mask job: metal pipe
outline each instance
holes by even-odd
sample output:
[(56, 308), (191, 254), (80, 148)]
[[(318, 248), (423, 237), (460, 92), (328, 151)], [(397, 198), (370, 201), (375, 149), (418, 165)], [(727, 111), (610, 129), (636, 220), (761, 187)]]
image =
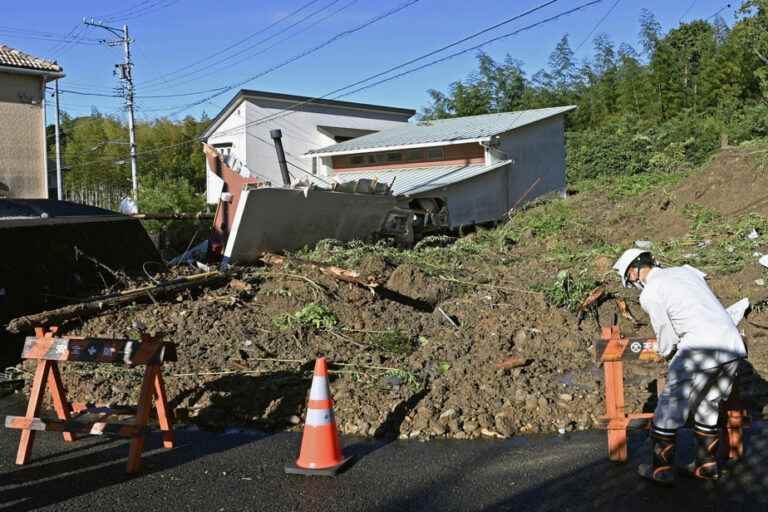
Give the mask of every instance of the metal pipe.
[(284, 186), (290, 186), (291, 183), (284, 151), (281, 139), (282, 137), (282, 133), (280, 129), (275, 129), (270, 131), (270, 135), (273, 140), (274, 146), (276, 151)]

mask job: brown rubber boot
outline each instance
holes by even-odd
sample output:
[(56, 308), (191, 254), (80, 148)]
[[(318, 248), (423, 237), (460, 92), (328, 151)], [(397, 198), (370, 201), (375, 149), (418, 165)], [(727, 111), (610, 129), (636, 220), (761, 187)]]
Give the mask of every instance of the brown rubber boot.
[(642, 464), (638, 466), (638, 474), (642, 477), (660, 485), (670, 486), (674, 484), (675, 476), (674, 462), (676, 438), (676, 430), (661, 429), (652, 424), (651, 432), (652, 450), (652, 464)]

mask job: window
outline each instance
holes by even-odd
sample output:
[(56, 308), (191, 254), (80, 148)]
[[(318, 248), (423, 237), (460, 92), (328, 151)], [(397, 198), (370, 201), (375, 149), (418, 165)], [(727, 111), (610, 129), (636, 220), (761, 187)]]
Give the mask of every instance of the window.
[(366, 159), (364, 155), (355, 155), (350, 158), (350, 161), (351, 165), (357, 165), (357, 166), (366, 164)]
[(391, 152), (386, 154), (386, 158), (387, 162), (399, 162), (403, 160), (403, 154), (400, 152)]
[(424, 158), (424, 151), (421, 149), (416, 149), (412, 150), (408, 150), (406, 154), (406, 159), (409, 161), (416, 161), (423, 160)]
[(443, 148), (439, 147), (435, 148), (428, 148), (427, 151), (427, 157), (426, 155), (427, 160), (444, 160), (444, 153)]
[(384, 163), (387, 161), (385, 153), (377, 153), (375, 154), (371, 154), (369, 158), (370, 158), (370, 162), (371, 164)]

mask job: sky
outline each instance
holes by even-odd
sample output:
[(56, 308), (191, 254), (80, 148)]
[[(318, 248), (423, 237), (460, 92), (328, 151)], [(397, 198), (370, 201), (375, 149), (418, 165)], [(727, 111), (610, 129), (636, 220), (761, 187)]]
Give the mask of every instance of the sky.
[[(149, 120), (166, 115), (178, 120), (186, 116), (215, 115), (242, 88), (318, 97), (463, 38), (547, 2), (543, 0), (500, 1), (434, 0), (218, 0), (184, 0), (66, 1), (40, 0), (28, 3), (20, 2), (0, 20), (0, 43), (61, 64), (67, 76), (60, 81), (60, 89), (93, 94), (111, 94), (118, 81), (113, 75), (114, 65), (122, 61), (122, 46), (108, 46), (98, 41), (115, 37), (104, 29), (83, 25), (84, 16), (118, 28), (127, 23), (132, 43), (138, 119)], [(522, 61), (529, 76), (546, 66), (548, 56), (561, 37), (567, 33), (578, 60), (590, 57), (594, 35), (605, 33), (616, 43), (628, 42), (637, 48), (638, 19), (643, 6), (655, 14), (665, 32), (685, 21), (709, 18), (717, 12), (732, 26), (737, 0), (604, 0), (592, 6), (483, 47), (484, 51), (499, 61), (507, 55)], [(476, 69), (476, 50), (342, 99), (421, 110), (429, 102), (428, 89), (446, 90), (450, 83), (464, 78)], [(558, 0), (544, 8), (437, 55), (431, 60), (545, 19), (588, 2), (584, 0)], [(103, 113), (124, 116), (121, 98), (61, 93), (61, 108), (73, 116), (86, 115), (95, 108)], [(355, 31), (378, 16), (411, 2), (403, 9)], [(314, 52), (313, 48), (331, 42)]]

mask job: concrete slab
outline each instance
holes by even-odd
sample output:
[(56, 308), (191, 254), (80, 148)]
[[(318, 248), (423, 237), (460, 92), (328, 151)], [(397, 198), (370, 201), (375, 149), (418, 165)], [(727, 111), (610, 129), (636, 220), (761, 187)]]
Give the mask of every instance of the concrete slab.
[(253, 263), (265, 252), (278, 252), (312, 246), (322, 239), (334, 239), (344, 241), (369, 238), (376, 232), (401, 233), (405, 237), (412, 237), (409, 214), (397, 208), (397, 199), (390, 195), (360, 194), (337, 192), (311, 188), (292, 189), (271, 187), (248, 188), (242, 192), (224, 253), (224, 263), (239, 264)]

